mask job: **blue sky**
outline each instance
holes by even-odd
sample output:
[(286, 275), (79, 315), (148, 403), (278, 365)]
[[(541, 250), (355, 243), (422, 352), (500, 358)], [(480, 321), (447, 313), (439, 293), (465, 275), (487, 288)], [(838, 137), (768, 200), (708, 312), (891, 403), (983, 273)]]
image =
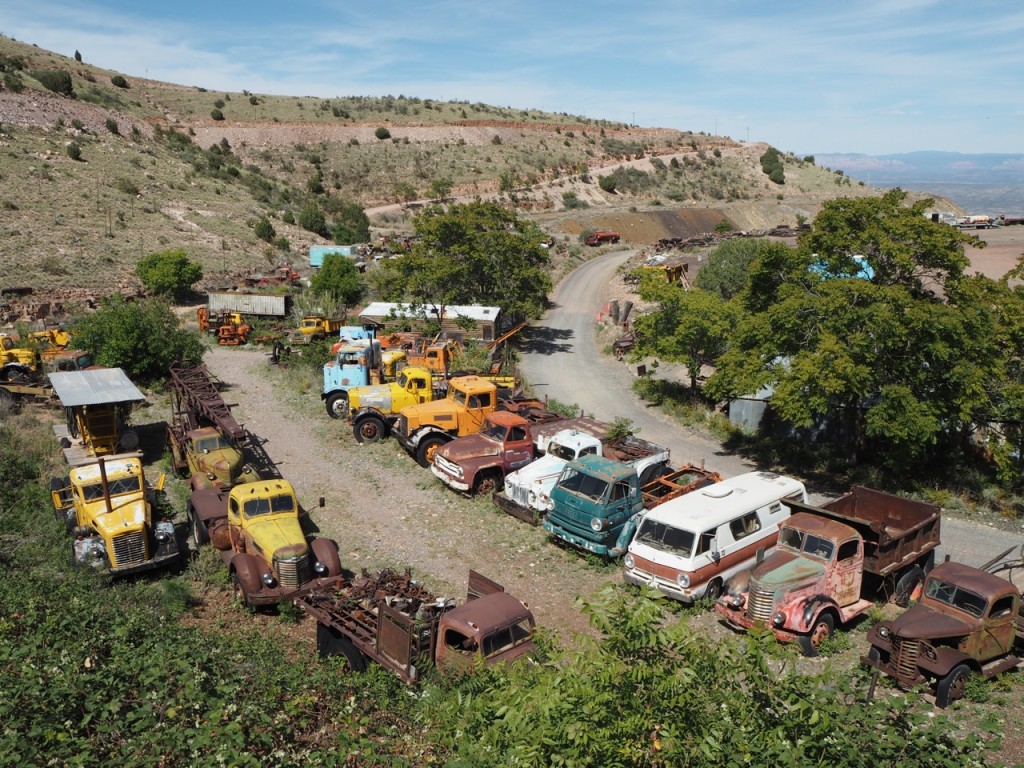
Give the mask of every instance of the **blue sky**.
[(893, 0), (835, 3), (806, 0), (702, 0), (481, 1), (477, 0), (354, 2), (347, 0), (129, 2), (125, 0), (35, 0), (7, 6), (0, 15), (0, 33), (69, 56), (79, 49), (87, 63), (132, 75), (221, 90), (301, 96), (401, 95), (573, 113), (648, 126), (714, 132), (740, 140), (763, 141), (797, 154), (847, 152), (881, 154), (911, 151), (1024, 152), (1024, 6), (1008, 1)]

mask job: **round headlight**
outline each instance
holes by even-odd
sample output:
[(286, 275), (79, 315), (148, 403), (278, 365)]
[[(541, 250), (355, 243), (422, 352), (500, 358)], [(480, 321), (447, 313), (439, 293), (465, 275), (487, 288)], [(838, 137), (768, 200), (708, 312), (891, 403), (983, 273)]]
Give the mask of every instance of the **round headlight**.
[(690, 585), (690, 579), (687, 573), (679, 573), (676, 578), (677, 583), (680, 587), (684, 588), (688, 588)]
[(216, 479), (216, 476), (214, 472), (210, 471), (208, 472), (207, 473), (207, 478), (212, 481)]
[(773, 626), (780, 627), (785, 624), (785, 614), (781, 611), (774, 613), (772, 619)]
[(323, 563), (319, 561), (316, 561), (313, 566), (314, 571), (319, 575), (323, 575), (327, 573), (327, 566)]
[(274, 576), (270, 572), (262, 574), (261, 580), (264, 585), (268, 587), (273, 587), (275, 582)]
[(727, 598), (732, 608), (736, 609), (740, 609), (743, 604), (743, 599), (741, 595), (732, 595)]
[(878, 629), (878, 633), (880, 637), (887, 638), (890, 636), (890, 632), (889, 627), (883, 626)]
[(623, 562), (626, 569), (633, 569), (635, 565), (635, 561), (632, 555), (627, 553), (624, 558)]
[(590, 522), (591, 527), (595, 532), (599, 532), (603, 529), (604, 525), (604, 521), (602, 519), (594, 517)]
[(170, 535), (166, 531), (157, 529), (155, 532), (155, 537), (158, 542), (164, 543), (170, 540)]

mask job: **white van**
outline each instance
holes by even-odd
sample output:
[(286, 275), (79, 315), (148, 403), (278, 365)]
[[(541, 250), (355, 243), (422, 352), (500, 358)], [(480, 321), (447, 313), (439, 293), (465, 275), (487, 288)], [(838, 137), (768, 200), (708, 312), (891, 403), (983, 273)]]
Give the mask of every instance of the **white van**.
[(714, 484), (664, 503), (643, 514), (624, 559), (626, 582), (641, 586), (652, 586), (673, 598), (689, 603), (704, 597), (714, 600), (722, 594), (723, 586), (731, 576), (754, 563), (759, 551), (775, 546), (778, 536), (779, 524), (790, 516), (790, 509), (782, 501), (789, 499), (807, 502), (806, 489), (800, 481), (768, 472), (751, 472)]

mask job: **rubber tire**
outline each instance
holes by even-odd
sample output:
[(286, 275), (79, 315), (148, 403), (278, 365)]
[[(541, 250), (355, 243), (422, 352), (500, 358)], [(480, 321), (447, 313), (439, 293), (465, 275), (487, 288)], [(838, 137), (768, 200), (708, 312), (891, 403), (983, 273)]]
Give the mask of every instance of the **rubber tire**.
[(337, 419), (347, 415), (348, 411), (348, 398), (347, 393), (341, 392), (335, 392), (328, 396), (325, 401), (325, 407), (328, 414), (331, 418)]
[(818, 656), (821, 642), (831, 636), (834, 630), (834, 620), (831, 614), (826, 612), (821, 614), (813, 625), (809, 634), (798, 636), (797, 642), (804, 655), (808, 657), (813, 658)]
[(317, 623), (317, 647), (320, 658), (324, 659), (332, 656), (341, 655), (345, 657), (350, 671), (357, 673), (365, 672), (366, 666), (366, 659), (354, 644), (348, 639), (337, 634), (327, 626)]
[(209, 531), (205, 524), (203, 524), (196, 511), (192, 508), (191, 512), (192, 522), (192, 528), (193, 538), (197, 548), (198, 549), (210, 542)]
[(672, 472), (671, 468), (665, 464), (658, 464), (646, 468), (639, 479), (639, 485), (641, 488), (653, 481)]
[(237, 572), (232, 572), (231, 577), (232, 591), (234, 596), (242, 606), (246, 612), (251, 614), (256, 612), (256, 606), (250, 602), (244, 587), (242, 584)]
[(353, 428), (353, 433), (357, 443), (361, 444), (378, 442), (387, 435), (388, 430), (384, 420), (377, 416), (366, 416), (357, 421)]
[(723, 584), (721, 578), (715, 578), (708, 584), (703, 599), (707, 600), (709, 599), (716, 603), (723, 592)]
[(944, 677), (938, 683), (936, 687), (936, 707), (941, 708), (946, 708), (953, 702), (964, 697), (966, 682), (973, 672), (967, 664), (960, 664), (955, 667)]
[(895, 604), (902, 608), (908, 608), (919, 600), (923, 591), (924, 582), (926, 577), (924, 570), (919, 565), (914, 565), (901, 576), (896, 585), (895, 592)]
[(476, 494), (489, 496), (494, 492), (503, 488), (503, 479), (499, 471), (490, 470), (479, 474), (476, 479), (474, 485), (473, 490)]
[(430, 435), (422, 439), (418, 445), (416, 457), (418, 462), (422, 467), (427, 468), (431, 466), (434, 455), (438, 447), (445, 444), (449, 441), (438, 435)]

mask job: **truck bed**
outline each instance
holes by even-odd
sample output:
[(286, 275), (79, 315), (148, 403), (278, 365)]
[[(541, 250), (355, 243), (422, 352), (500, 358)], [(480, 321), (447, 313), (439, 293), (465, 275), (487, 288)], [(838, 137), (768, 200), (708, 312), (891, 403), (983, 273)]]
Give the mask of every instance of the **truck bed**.
[(664, 453), (664, 460), (668, 461), (669, 449), (633, 435), (605, 442), (603, 446), (603, 455), (625, 464), (632, 464), (654, 456), (660, 453)]
[(905, 498), (861, 486), (852, 486), (849, 492), (818, 507), (791, 500), (785, 502), (795, 512), (801, 511), (825, 517), (851, 526), (863, 536), (865, 544), (864, 572), (884, 576), (899, 569), (937, 547), (940, 542), (940, 528), (941, 510), (937, 505)]

